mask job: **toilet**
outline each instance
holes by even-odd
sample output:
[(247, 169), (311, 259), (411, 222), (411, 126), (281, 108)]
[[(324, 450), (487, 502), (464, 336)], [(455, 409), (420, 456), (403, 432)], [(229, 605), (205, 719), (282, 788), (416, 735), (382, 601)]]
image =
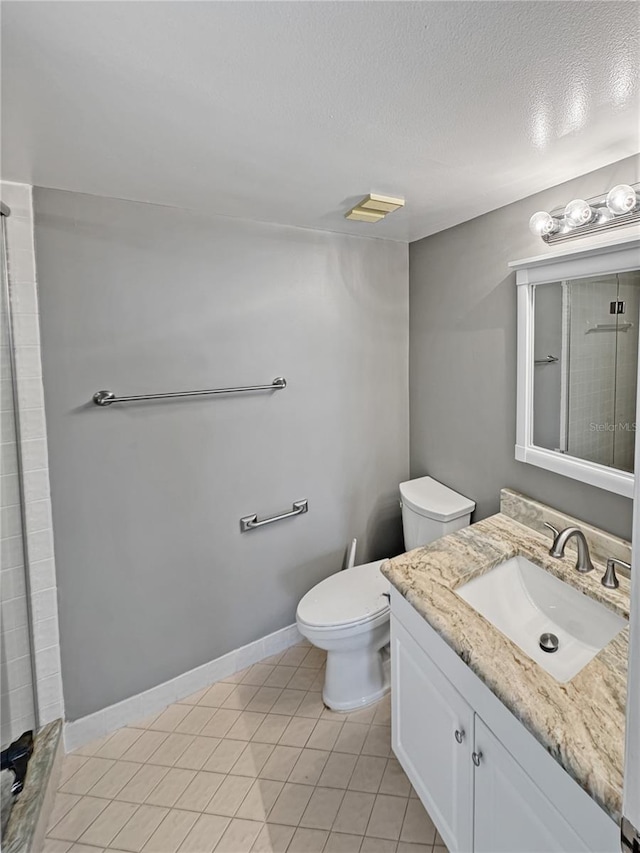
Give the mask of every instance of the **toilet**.
[[(389, 689), (388, 647), (390, 635), (389, 583), (379, 570), (384, 560), (379, 560), (340, 571), (317, 584), (299, 602), (296, 617), (298, 631), (315, 646), (327, 651), (327, 656), (323, 700), (326, 706), (337, 711), (348, 711), (364, 707), (380, 699)], [(475, 506), (474, 502), (428, 476), (401, 483), (400, 489), (405, 549), (409, 551), (468, 525)]]

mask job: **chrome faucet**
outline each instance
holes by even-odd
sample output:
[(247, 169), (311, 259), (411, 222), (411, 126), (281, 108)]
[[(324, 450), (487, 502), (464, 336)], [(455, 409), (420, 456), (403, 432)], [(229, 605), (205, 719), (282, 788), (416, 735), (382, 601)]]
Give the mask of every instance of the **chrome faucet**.
[(560, 532), (551, 524), (545, 522), (545, 526), (552, 530), (555, 537), (552, 545), (549, 551), (550, 555), (556, 558), (563, 558), (565, 549), (567, 543), (572, 537), (576, 537), (578, 555), (576, 565), (576, 570), (582, 573), (586, 573), (591, 572), (594, 568), (591, 560), (587, 541), (582, 531), (576, 527), (568, 527)]

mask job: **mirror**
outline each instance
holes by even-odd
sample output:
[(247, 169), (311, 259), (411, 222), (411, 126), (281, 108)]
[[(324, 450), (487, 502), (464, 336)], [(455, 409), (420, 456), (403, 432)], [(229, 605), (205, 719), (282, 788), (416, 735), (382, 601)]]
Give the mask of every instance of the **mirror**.
[(535, 285), (533, 289), (534, 310), (533, 385), (533, 445), (625, 472), (633, 472), (636, 419), (636, 388), (638, 361), (638, 323), (640, 315), (640, 269)]
[(517, 406), (515, 459), (629, 497), (633, 497), (640, 312), (640, 236), (635, 228), (627, 236), (585, 248), (575, 244), (566, 250), (510, 263), (516, 271), (518, 319)]

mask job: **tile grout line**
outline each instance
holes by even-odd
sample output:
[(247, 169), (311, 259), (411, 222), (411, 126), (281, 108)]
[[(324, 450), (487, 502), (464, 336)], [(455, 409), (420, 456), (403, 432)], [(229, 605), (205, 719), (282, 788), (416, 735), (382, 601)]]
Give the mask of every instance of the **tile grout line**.
[[(128, 759), (123, 756), (116, 758), (109, 758), (96, 755), (88, 756), (72, 753), (71, 754), (88, 760), (97, 759), (105, 762), (110, 761), (115, 763), (122, 762), (122, 763), (143, 766), (151, 766), (165, 768), (167, 771), (180, 769), (191, 770), (196, 773), (202, 772), (213, 773), (220, 771), (205, 770), (204, 766), (197, 770), (190, 768), (185, 768), (175, 764), (163, 764), (158, 762), (154, 762), (149, 759), (142, 761), (132, 759)], [(356, 757), (356, 762), (361, 757), (381, 758), (385, 760), (386, 764), (380, 781), (375, 791), (359, 791), (359, 789), (351, 789), (349, 786), (355, 772), (355, 766), (349, 777), (349, 782), (344, 790), (357, 790), (361, 793), (371, 793), (376, 794), (380, 793), (380, 787), (387, 767), (390, 761), (394, 760), (394, 756), (377, 756), (364, 753), (345, 752), (338, 750), (332, 750), (314, 749), (305, 745), (298, 747), (292, 747), (290, 748), (303, 750), (308, 749), (320, 752), (328, 752), (330, 756), (332, 754)], [(89, 790), (78, 796), (90, 796), (102, 799), (114, 799), (117, 797), (109, 798), (103, 797), (92, 793), (94, 787), (99, 784), (101, 780), (112, 768), (108, 768), (102, 776), (94, 782)], [(257, 741), (246, 741), (238, 739), (230, 739), (236, 742), (245, 744), (245, 748), (251, 744), (261, 744), (275, 747), (280, 746), (289, 746), (285, 744)], [(84, 767), (84, 763), (69, 777), (65, 779), (59, 791), (62, 793), (73, 795), (73, 792), (63, 790)], [(224, 774), (241, 778), (264, 779), (268, 781), (278, 781), (276, 780), (271, 780), (267, 777), (255, 776), (255, 777), (245, 774), (233, 773), (233, 767)], [(311, 787), (318, 787), (329, 788), (335, 790), (340, 790), (332, 786), (301, 782), (294, 783), (304, 785)], [(285, 781), (289, 781), (289, 777), (295, 771), (295, 764), (289, 775)], [(383, 794), (389, 796), (401, 796), (397, 794)], [(208, 739), (215, 740), (218, 738), (212, 737)], [(215, 748), (211, 754), (212, 756), (215, 752)], [(142, 733), (146, 730), (140, 730)], [(241, 757), (241, 753), (237, 760)], [(197, 735), (192, 738), (198, 737)]]
[[(234, 819), (249, 793), (250, 789), (235, 810), (234, 815), (224, 815), (213, 812), (207, 812), (206, 809), (215, 795), (215, 791), (203, 810), (191, 809), (184, 805), (179, 807), (174, 804), (170, 806), (159, 806), (153, 803), (148, 803), (146, 799), (140, 803), (124, 800), (115, 800), (114, 798), (98, 797), (90, 795), (92, 794), (78, 795), (80, 800), (87, 797), (93, 799), (104, 800), (105, 803), (119, 802), (131, 805), (135, 805), (135, 809), (130, 816), (127, 821), (131, 820), (139, 810), (141, 806), (147, 806), (153, 808), (164, 808), (170, 811), (183, 811), (188, 813), (201, 815), (206, 814), (225, 818)], [(87, 842), (81, 841), (82, 837), (94, 824), (98, 820), (107, 807), (106, 805), (103, 810), (98, 814), (76, 840), (71, 842), (72, 844), (79, 843), (85, 844)], [(367, 836), (365, 828), (365, 832), (362, 836), (358, 833), (351, 833), (346, 830), (339, 830), (340, 833), (362, 838), (367, 837), (388, 840), (376, 835), (371, 835)], [(388, 796), (396, 799), (405, 801), (405, 813), (403, 813), (403, 822), (405, 817), (406, 809), (410, 801), (410, 796), (402, 796), (389, 794), (383, 796)], [(259, 823), (272, 823), (282, 826), (294, 826), (291, 824), (287, 824), (268, 821), (268, 814), (266, 820), (260, 821), (253, 818), (240, 818), (246, 820), (252, 820)], [(325, 788), (328, 790), (339, 790), (341, 794), (340, 806), (350, 789)], [(324, 786), (314, 785), (308, 785), (304, 783), (293, 783), (304, 787), (308, 787), (314, 790), (318, 788), (324, 789)], [(49, 827), (48, 834), (66, 817), (67, 811), (53, 826)], [(328, 830), (319, 830), (330, 832), (334, 831), (333, 826), (337, 817), (337, 812), (332, 825)], [(304, 827), (298, 822), (295, 826), (296, 828), (300, 827), (306, 829), (316, 829), (316, 827)], [(252, 786), (259, 779), (251, 777), (236, 777), (239, 778), (252, 778)], [(353, 791), (353, 793), (371, 793), (371, 796), (376, 797), (377, 795), (370, 792)], [(371, 817), (371, 813), (367, 821), (367, 830)], [(101, 845), (93, 845), (89, 844), (89, 846), (101, 847)], [(269, 810), (269, 814), (273, 809), (275, 804)], [(153, 791), (151, 791), (148, 796), (152, 795)], [(300, 818), (303, 819), (304, 811)], [(407, 843), (418, 843), (416, 842), (404, 842)], [(67, 840), (65, 839), (54, 839), (57, 840)]]
[[(128, 805), (134, 807), (127, 819), (108, 844), (114, 843), (115, 839), (133, 820), (143, 806), (152, 809), (164, 809), (165, 813), (153, 830), (144, 840), (141, 848), (143, 853), (148, 843), (170, 819), (174, 812), (188, 813), (194, 818), (179, 846), (183, 853), (189, 853), (182, 845), (201, 816), (207, 815), (228, 821), (214, 848), (222, 853), (222, 839), (234, 821), (251, 822), (260, 827), (251, 847), (255, 845), (264, 828), (270, 824), (285, 827), (291, 830), (289, 847), (300, 831), (325, 833), (326, 837), (322, 849), (327, 846), (332, 833), (349, 835), (358, 840), (354, 846), (354, 853), (364, 842), (364, 838), (374, 838), (380, 840), (376, 835), (367, 835), (380, 795), (405, 802), (396, 840), (387, 840), (389, 850), (396, 850), (400, 843), (408, 845), (407, 853), (411, 851), (411, 842), (400, 842), (412, 796), (412, 790), (407, 780), (407, 793), (400, 793), (396, 790), (389, 793), (380, 793), (388, 770), (396, 760), (388, 746), (382, 756), (363, 751), (368, 738), (374, 728), (379, 730), (390, 729), (384, 698), (368, 717), (358, 719), (359, 711), (338, 715), (322, 707), (318, 714), (300, 715), (296, 712), (308, 701), (317, 703), (321, 692), (314, 687), (323, 671), (322, 667), (304, 667), (300, 662), (285, 685), (276, 687), (266, 683), (278, 665), (289, 666), (282, 659), (296, 647), (270, 657), (272, 663), (267, 663), (267, 659), (257, 663), (226, 681), (222, 679), (197, 692), (193, 697), (200, 697), (197, 702), (176, 701), (148, 719), (147, 726), (138, 728), (134, 723), (107, 736), (71, 754), (84, 761), (64, 782), (63, 787), (72, 783), (88, 762), (105, 762), (105, 771), (80, 795), (62, 791), (60, 792), (77, 799), (48, 830), (50, 834), (83, 799), (88, 798), (101, 801), (105, 803), (99, 814), (81, 831), (75, 841), (67, 842), (67, 850), (75, 844), (88, 846), (94, 849), (105, 849), (100, 845), (88, 843), (81, 840), (91, 829), (111, 803)], [(346, 798), (349, 793), (359, 794), (370, 800), (370, 807), (362, 833), (334, 829), (338, 816)], [(300, 813), (290, 817), (296, 824), (278, 824), (269, 820), (286, 785), (309, 789), (310, 793)], [(330, 827), (323, 829), (301, 825), (314, 794), (317, 789), (335, 792), (335, 808)], [(243, 807), (257, 787), (264, 782), (280, 786), (279, 793), (266, 811), (264, 820), (238, 817)], [(198, 775), (202, 773), (221, 776), (222, 780), (203, 807), (193, 808), (179, 802)], [(221, 815), (206, 811), (215, 797), (218, 789), (230, 778), (244, 780), (247, 787), (239, 802), (230, 804), (228, 809), (233, 814)], [(135, 803), (118, 797), (126, 786), (147, 766), (163, 771), (162, 775), (144, 795), (144, 801)], [(375, 790), (361, 791), (350, 787), (362, 758), (385, 760), (381, 767), (379, 780), (375, 783)], [(117, 790), (113, 796), (97, 796), (91, 793), (117, 764), (124, 765), (137, 765), (137, 769)], [(148, 802), (173, 772), (180, 770), (191, 776), (175, 796), (171, 805), (159, 805)], [(339, 786), (321, 785), (320, 780), (332, 755), (353, 757), (353, 766)], [(284, 768), (287, 778), (274, 780), (262, 775), (264, 768), (278, 747), (298, 751), (289, 768)], [(315, 781), (291, 781), (303, 752), (314, 752), (325, 753), (324, 761), (314, 777)], [(180, 766), (181, 758), (196, 743), (197, 737), (217, 743), (198, 768)], [(227, 772), (204, 769), (224, 742), (237, 744), (240, 749)], [(258, 768), (254, 763), (253, 769), (254, 775), (234, 773), (234, 769), (254, 745), (270, 749), (266, 758)], [(154, 755), (160, 756), (163, 747), (173, 734), (184, 737), (184, 748), (171, 764), (154, 762)], [(282, 728), (276, 741), (256, 738), (256, 733), (268, 717), (281, 719)], [(291, 713), (274, 713), (273, 709), (286, 690), (294, 690), (303, 696)], [(235, 713), (235, 719), (220, 734), (202, 733), (221, 710)], [(134, 751), (129, 758), (125, 756), (146, 733), (153, 733), (159, 740), (150, 753), (136, 759)], [(335, 747), (349, 723), (358, 725), (358, 738), (349, 752), (340, 750)], [(208, 712), (209, 716), (202, 726), (183, 732), (177, 730), (194, 709)], [(273, 689), (273, 701), (266, 710), (255, 710), (248, 707), (263, 688)], [(329, 733), (329, 742), (307, 746), (322, 723), (339, 723), (339, 727)], [(242, 708), (224, 707), (225, 703), (242, 686), (250, 688), (251, 696)], [(164, 728), (151, 728), (165, 712), (182, 706), (186, 710), (171, 729), (171, 715)], [(216, 704), (200, 704), (217, 684), (224, 684), (231, 688), (227, 695), (216, 700)], [(110, 754), (107, 748), (123, 732), (138, 733), (131, 742), (124, 745), (122, 752), (118, 753), (118, 749)], [(316, 673), (315, 677), (305, 676), (305, 688), (288, 688), (289, 684), (300, 669)], [(287, 736), (287, 732), (294, 720), (304, 723), (300, 737)], [(262, 669), (253, 675), (261, 678), (261, 684), (251, 683), (253, 668), (271, 666), (271, 671), (264, 677)], [(424, 845), (430, 853), (440, 853), (442, 848), (435, 849), (435, 841)], [(229, 737), (229, 733), (239, 722), (238, 737)], [(242, 731), (242, 722), (250, 727)], [(283, 739), (294, 741), (282, 743)], [(106, 749), (105, 755), (98, 754)], [(307, 648), (306, 657), (311, 649)]]

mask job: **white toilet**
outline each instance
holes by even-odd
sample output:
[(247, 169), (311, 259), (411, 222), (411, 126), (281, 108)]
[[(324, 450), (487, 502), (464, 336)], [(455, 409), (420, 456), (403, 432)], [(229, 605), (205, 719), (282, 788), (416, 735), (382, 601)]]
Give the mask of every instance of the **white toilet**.
[[(381, 698), (389, 689), (387, 646), (390, 638), (389, 584), (379, 570), (383, 560), (342, 570), (320, 582), (301, 599), (297, 609), (297, 626), (300, 633), (316, 646), (327, 651), (327, 657), (323, 701), (328, 707), (338, 711), (347, 711), (363, 707)], [(468, 525), (475, 503), (429, 477), (423, 477), (400, 484), (405, 549), (411, 550)]]

